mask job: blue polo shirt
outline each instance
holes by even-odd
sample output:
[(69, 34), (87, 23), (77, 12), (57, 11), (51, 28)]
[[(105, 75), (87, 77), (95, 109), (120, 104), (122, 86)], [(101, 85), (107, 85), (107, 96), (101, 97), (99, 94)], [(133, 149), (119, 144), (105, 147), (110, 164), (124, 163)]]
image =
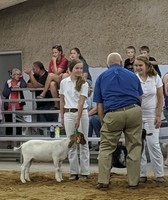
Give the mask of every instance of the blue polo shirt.
[(141, 86), (141, 84), (136, 74), (117, 64), (113, 64), (104, 72), (97, 78), (94, 91), (94, 96), (93, 101), (97, 103), (102, 103), (103, 105), (104, 113), (134, 104), (142, 105), (139, 97), (143, 94), (143, 92)]

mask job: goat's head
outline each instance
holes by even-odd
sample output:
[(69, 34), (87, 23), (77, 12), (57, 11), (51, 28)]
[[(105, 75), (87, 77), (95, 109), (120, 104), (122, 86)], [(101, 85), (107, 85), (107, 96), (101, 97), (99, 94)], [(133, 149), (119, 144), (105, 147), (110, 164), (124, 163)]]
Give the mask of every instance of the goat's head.
[(83, 145), (86, 144), (86, 139), (85, 141), (84, 134), (83, 133), (77, 132), (77, 133), (70, 136), (70, 141), (68, 147), (71, 148), (74, 143), (81, 144)]

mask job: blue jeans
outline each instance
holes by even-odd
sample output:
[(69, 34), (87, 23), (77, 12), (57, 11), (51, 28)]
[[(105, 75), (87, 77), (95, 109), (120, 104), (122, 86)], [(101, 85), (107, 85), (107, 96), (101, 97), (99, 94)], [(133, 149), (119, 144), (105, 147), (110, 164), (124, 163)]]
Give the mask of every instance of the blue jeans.
[(98, 138), (99, 136), (100, 138), (100, 133), (101, 125), (98, 115), (91, 115), (93, 116), (89, 116), (89, 128), (88, 137), (92, 137), (93, 135), (93, 130)]
[(168, 108), (164, 107), (163, 110), (164, 117), (166, 118), (168, 124)]

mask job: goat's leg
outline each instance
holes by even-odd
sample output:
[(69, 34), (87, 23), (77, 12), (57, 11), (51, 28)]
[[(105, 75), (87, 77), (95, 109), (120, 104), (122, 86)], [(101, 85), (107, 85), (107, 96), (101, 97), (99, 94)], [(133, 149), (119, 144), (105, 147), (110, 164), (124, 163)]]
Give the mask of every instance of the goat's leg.
[(22, 165), (21, 166), (21, 172), (20, 179), (22, 183), (26, 183), (25, 177), (25, 173), (27, 169), (27, 167), (29, 164), (30, 160), (26, 159), (24, 159), (24, 161)]
[(62, 170), (61, 165), (62, 167), (62, 161), (59, 161), (59, 173), (58, 171), (61, 182), (63, 180), (62, 175)]
[(32, 163), (32, 159), (28, 164), (25, 171), (25, 179), (26, 181), (30, 181), (29, 174), (30, 168)]
[(55, 178), (57, 182), (61, 182), (60, 176), (59, 173), (59, 160), (57, 159), (53, 159), (54, 164), (55, 168)]

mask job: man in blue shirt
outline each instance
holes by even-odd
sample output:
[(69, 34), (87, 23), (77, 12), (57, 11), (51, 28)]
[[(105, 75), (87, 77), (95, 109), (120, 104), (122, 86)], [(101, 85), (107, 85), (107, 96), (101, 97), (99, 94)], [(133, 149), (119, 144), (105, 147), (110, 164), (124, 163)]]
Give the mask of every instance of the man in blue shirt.
[(109, 184), (111, 168), (112, 153), (114, 152), (116, 148), (122, 133), (123, 132), (125, 136), (125, 141), (128, 155), (127, 156), (127, 167), (128, 181), (129, 187), (137, 187), (139, 182), (140, 170), (140, 163), (142, 143), (141, 144), (142, 126), (142, 117), (140, 105), (141, 105), (141, 96), (143, 93), (140, 82), (136, 75), (132, 72), (122, 67), (122, 59), (119, 53), (111, 53), (107, 58), (107, 64), (109, 69), (104, 72), (98, 77), (96, 81), (94, 93), (94, 97), (93, 101), (97, 103), (99, 117), (102, 123), (101, 134), (100, 148), (99, 155), (99, 169), (98, 182), (97, 189), (105, 189), (109, 188)]

